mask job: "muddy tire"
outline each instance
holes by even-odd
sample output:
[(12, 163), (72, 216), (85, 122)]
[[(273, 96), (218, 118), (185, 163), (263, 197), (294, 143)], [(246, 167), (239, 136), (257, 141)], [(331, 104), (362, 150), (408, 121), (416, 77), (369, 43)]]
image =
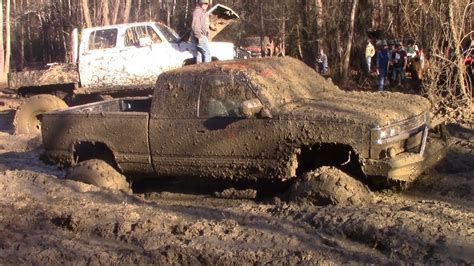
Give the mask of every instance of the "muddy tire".
[(333, 167), (321, 167), (317, 169), (306, 173), (290, 187), (289, 194), (289, 200), (292, 201), (302, 202), (307, 201), (317, 205), (326, 205), (330, 204), (334, 205), (341, 204), (359, 204), (368, 203), (373, 201), (373, 195), (367, 186), (338, 169)]
[(41, 124), (37, 116), (42, 113), (68, 107), (66, 103), (62, 100), (52, 95), (42, 94), (40, 95), (36, 95), (30, 98), (22, 104), (16, 112), (13, 123), (15, 130), (15, 134), (20, 135), (20, 134), (37, 135), (41, 135)]
[(121, 174), (114, 168), (104, 161), (96, 159), (92, 159), (81, 162), (74, 167), (70, 169), (67, 173), (65, 178), (97, 186), (111, 189), (116, 190), (122, 190), (128, 193), (131, 192), (129, 184), (126, 180), (125, 176)]

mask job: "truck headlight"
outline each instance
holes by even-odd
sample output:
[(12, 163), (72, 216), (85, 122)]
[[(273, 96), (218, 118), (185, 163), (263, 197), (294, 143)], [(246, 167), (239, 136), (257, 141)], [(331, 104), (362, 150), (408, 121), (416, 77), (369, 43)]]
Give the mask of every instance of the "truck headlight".
[(383, 128), (377, 128), (373, 129), (373, 133), (375, 138), (375, 142), (378, 144), (383, 144), (384, 142), (384, 140), (391, 138), (400, 134), (400, 127), (396, 125), (394, 126)]
[(377, 144), (383, 144), (400, 140), (405, 139), (418, 132), (424, 128), (429, 122), (429, 114), (430, 113), (426, 112), (418, 116), (383, 127), (378, 127), (372, 128), (371, 133), (372, 137), (372, 141)]

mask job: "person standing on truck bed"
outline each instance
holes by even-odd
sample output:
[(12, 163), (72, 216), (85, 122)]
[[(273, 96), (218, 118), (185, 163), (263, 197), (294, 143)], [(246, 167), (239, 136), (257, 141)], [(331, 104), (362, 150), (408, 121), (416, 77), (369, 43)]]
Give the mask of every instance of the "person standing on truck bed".
[(208, 42), (209, 26), (209, 17), (206, 11), (209, 5), (209, 0), (198, 0), (198, 3), (193, 13), (192, 24), (192, 39), (196, 46), (197, 50), (196, 57), (196, 63), (211, 62), (211, 57), (210, 50)]

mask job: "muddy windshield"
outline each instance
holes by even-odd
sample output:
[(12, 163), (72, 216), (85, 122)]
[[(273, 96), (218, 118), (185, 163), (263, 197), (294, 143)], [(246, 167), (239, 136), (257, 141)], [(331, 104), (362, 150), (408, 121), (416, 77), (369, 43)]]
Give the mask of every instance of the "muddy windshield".
[(178, 42), (179, 38), (179, 35), (172, 29), (162, 24), (158, 23), (155, 24), (155, 25), (164, 36), (167, 41), (170, 42)]
[(319, 75), (311, 68), (299, 60), (287, 57), (277, 59), (252, 62), (251, 66), (256, 71), (252, 73), (253, 78), (251, 78), (255, 83), (256, 87), (260, 87), (260, 96), (266, 99), (270, 105), (270, 107), (279, 109), (282, 106), (286, 106), (292, 103), (296, 103), (321, 98), (320, 95), (326, 92), (338, 90), (337, 87)]

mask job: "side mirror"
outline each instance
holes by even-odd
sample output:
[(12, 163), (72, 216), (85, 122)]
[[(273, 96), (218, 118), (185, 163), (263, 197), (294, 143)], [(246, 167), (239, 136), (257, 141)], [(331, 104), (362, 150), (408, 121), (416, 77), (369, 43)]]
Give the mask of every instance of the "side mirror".
[(141, 47), (150, 46), (152, 43), (152, 41), (150, 37), (143, 37), (139, 38), (139, 46)]
[(255, 98), (254, 99), (248, 100), (243, 102), (241, 107), (244, 117), (249, 118), (256, 115), (257, 114), (263, 109), (263, 106), (259, 99)]

